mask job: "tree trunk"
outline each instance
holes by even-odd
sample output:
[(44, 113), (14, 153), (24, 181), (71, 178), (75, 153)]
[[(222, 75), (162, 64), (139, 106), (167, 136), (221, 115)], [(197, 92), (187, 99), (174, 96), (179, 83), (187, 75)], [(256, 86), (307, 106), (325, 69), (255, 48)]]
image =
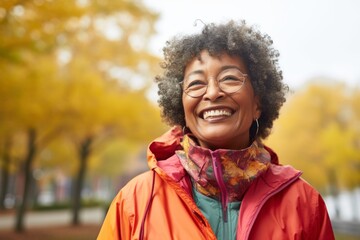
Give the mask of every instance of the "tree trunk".
[(83, 186), (85, 178), (85, 176), (87, 168), (87, 164), (88, 158), (90, 154), (90, 150), (91, 144), (93, 139), (91, 137), (87, 137), (81, 144), (79, 150), (79, 158), (80, 162), (78, 171), (75, 182), (74, 181), (73, 196), (73, 214), (72, 225), (76, 226), (80, 224), (79, 213), (80, 215), (81, 205), (81, 193)]
[(1, 170), (1, 179), (0, 198), (0, 209), (5, 209), (5, 201), (6, 195), (8, 191), (9, 178), (10, 166), (10, 155), (11, 141), (9, 137), (6, 137), (4, 145), (3, 159), (2, 157), (3, 162), (3, 166)]
[(16, 233), (17, 232), (22, 232), (24, 229), (24, 217), (27, 206), (32, 178), (32, 164), (35, 157), (36, 151), (36, 147), (35, 143), (36, 137), (36, 133), (35, 129), (29, 129), (28, 132), (28, 138), (27, 153), (25, 157), (24, 164), (24, 186), (22, 196), (22, 200), (18, 206), (17, 209), (15, 228)]

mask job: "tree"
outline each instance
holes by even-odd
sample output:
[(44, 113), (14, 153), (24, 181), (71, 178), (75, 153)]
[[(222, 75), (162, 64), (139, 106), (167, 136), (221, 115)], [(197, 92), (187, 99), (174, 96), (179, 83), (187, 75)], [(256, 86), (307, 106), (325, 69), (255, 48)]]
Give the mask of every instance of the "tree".
[[(89, 159), (92, 154), (115, 136), (131, 138), (139, 140), (147, 139), (147, 138), (160, 130), (154, 125), (159, 119), (153, 116), (158, 112), (145, 97), (143, 92), (125, 91), (122, 87), (94, 78), (94, 74), (90, 71), (89, 76), (85, 77), (86, 81), (78, 80), (71, 81), (71, 87), (67, 92), (67, 104), (66, 109), (71, 112), (62, 116), (68, 126), (65, 132), (71, 142), (73, 142), (78, 156), (79, 162), (76, 178), (74, 181), (73, 202), (73, 225), (79, 224), (79, 214), (81, 199), (81, 191), (84, 181)], [(82, 100), (87, 98), (87, 102)]]
[[(303, 177), (322, 192), (326, 192), (336, 198), (341, 189), (349, 189), (360, 185), (360, 178), (359, 169), (360, 164), (359, 131), (358, 127), (360, 119), (358, 113), (358, 90), (352, 91), (343, 84), (334, 82), (328, 79), (320, 82), (314, 81), (303, 89), (290, 96), (281, 113), (280, 117), (274, 125), (273, 133), (268, 140), (269, 145), (272, 145), (278, 153), (283, 164), (291, 164), (296, 168), (304, 171)], [(340, 209), (336, 201), (335, 212), (338, 217)]]
[(275, 124), (273, 132), (268, 141), (278, 151), (284, 164), (288, 163), (304, 171), (304, 178), (306, 179), (321, 191), (328, 190), (331, 194), (337, 196), (339, 189), (350, 188), (360, 184), (359, 177), (360, 150), (358, 146), (359, 138), (358, 130), (354, 131), (357, 127), (360, 119), (358, 113), (357, 107), (354, 103), (358, 97), (358, 91), (352, 91), (343, 84), (334, 82), (327, 80), (327, 84), (317, 82), (310, 84), (304, 89), (299, 91), (290, 97), (283, 109), (279, 119)]
[[(0, 119), (2, 123), (16, 126), (10, 134), (24, 133), (28, 140), (23, 157), (25, 182), (22, 200), (18, 209), (16, 231), (23, 231), (23, 219), (28, 199), (28, 195), (34, 160), (39, 152), (56, 136), (60, 134), (73, 135), (77, 146), (80, 165), (74, 202), (74, 224), (78, 224), (79, 196), (86, 170), (86, 163), (93, 145), (99, 140), (123, 131), (119, 129), (109, 117), (113, 112), (101, 112), (104, 105), (102, 98), (114, 89), (122, 88), (122, 93), (128, 92), (133, 85), (125, 86), (127, 82), (140, 78), (144, 83), (155, 68), (154, 64), (158, 59), (149, 53), (147, 43), (154, 31), (153, 24), (157, 20), (157, 15), (148, 10), (138, 1), (109, 0), (97, 1), (8, 1), (0, 3), (0, 27), (0, 70), (4, 70), (1, 83), (5, 88), (9, 83), (15, 91), (7, 92), (2, 99), (2, 110), (6, 117)], [(68, 93), (75, 102), (67, 101)], [(120, 93), (117, 89), (116, 93), (108, 94), (113, 97)], [(100, 108), (93, 109), (98, 103)]]
[[(48, 107), (53, 103), (54, 95), (48, 95), (46, 89), (53, 82), (51, 78), (54, 74), (54, 70), (57, 66), (55, 56), (51, 54), (55, 46), (57, 35), (54, 31), (52, 23), (55, 23), (56, 15), (52, 16), (48, 14), (38, 14), (38, 10), (45, 5), (38, 1), (28, 1), (24, 2), (16, 1), (2, 1), (0, 4), (1, 17), (0, 15), (0, 32), (1, 36), (0, 47), (0, 69), (2, 73), (2, 78), (1, 83), (4, 94), (2, 97), (2, 117), (0, 120), (4, 127), (1, 136), (7, 138), (23, 132), (28, 136), (28, 142), (25, 147), (26, 151), (22, 157), (23, 161), (24, 186), (21, 201), (18, 208), (16, 224), (15, 228), (18, 232), (23, 230), (23, 216), (27, 205), (30, 182), (32, 174), (32, 166), (38, 150), (40, 142), (45, 142), (48, 137), (52, 135), (51, 125), (49, 120), (44, 122), (44, 116), (48, 117), (50, 112)], [(8, 148), (3, 150), (8, 152)], [(62, 24), (60, 20), (58, 25)]]
[(0, 159), (2, 160), (1, 165), (1, 175), (0, 173), (1, 178), (0, 199), (0, 209), (5, 209), (5, 202), (6, 196), (8, 189), (8, 183), (10, 171), (11, 157), (10, 157), (11, 141), (12, 141), (10, 137), (8, 136), (4, 138), (3, 148), (1, 152), (3, 153), (3, 155)]

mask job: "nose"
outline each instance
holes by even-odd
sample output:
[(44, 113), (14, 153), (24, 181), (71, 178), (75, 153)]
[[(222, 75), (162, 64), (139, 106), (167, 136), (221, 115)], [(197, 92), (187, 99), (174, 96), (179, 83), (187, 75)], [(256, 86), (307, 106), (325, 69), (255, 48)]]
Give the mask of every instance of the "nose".
[(209, 80), (205, 94), (203, 95), (203, 99), (210, 100), (210, 101), (214, 101), (219, 98), (222, 98), (224, 96), (224, 92), (220, 89), (218, 82), (215, 80)]

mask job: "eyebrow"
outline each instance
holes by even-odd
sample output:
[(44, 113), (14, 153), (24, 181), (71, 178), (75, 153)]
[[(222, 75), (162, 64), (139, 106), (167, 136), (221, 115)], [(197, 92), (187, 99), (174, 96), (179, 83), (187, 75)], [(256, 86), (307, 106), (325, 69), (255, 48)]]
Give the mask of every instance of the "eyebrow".
[(204, 74), (204, 71), (202, 70), (196, 70), (192, 72), (191, 72), (184, 77), (185, 78), (187, 78), (191, 76), (191, 75)]
[[(229, 69), (235, 69), (241, 72), (242, 73), (243, 73), (241, 69), (237, 66), (233, 65), (225, 65), (220, 68), (220, 72), (222, 72)], [(204, 71), (202, 70), (196, 70), (192, 72), (191, 72), (184, 77), (185, 78), (187, 78), (192, 75), (200, 74), (204, 74)]]
[(237, 66), (233, 65), (226, 65), (221, 67), (221, 72), (225, 70), (231, 69), (235, 68), (236, 69), (242, 73), (243, 73), (241, 69)]

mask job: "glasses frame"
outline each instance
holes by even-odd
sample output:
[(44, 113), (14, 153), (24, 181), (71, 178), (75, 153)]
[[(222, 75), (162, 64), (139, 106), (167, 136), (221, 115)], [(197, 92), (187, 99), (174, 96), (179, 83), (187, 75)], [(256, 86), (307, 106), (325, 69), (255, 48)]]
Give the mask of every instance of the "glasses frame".
[[(218, 88), (223, 92), (228, 94), (232, 94), (237, 92), (244, 86), (246, 82), (246, 78), (248, 77), (248, 74), (242, 74), (244, 79), (244, 80), (240, 88), (235, 91), (230, 92), (226, 91), (223, 90), (220, 85), (219, 80), (216, 80)], [(193, 98), (199, 98), (203, 96), (207, 91), (207, 87), (208, 89), (209, 84), (207, 84), (205, 89), (203, 93), (198, 96), (193, 96), (186, 92), (183, 85), (184, 85), (185, 80), (181, 81), (180, 80), (179, 84), (182, 90), (182, 92), (189, 96)]]

